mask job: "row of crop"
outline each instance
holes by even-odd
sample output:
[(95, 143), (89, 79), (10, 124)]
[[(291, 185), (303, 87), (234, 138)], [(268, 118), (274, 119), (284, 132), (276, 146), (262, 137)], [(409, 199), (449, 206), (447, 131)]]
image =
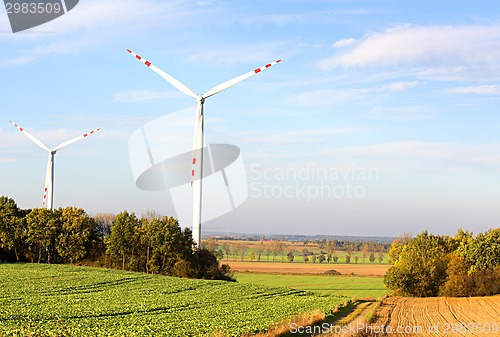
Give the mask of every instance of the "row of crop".
[(147, 335), (164, 336), (209, 336), (214, 331), (220, 331), (230, 335), (238, 335), (248, 332), (261, 331), (284, 318), (315, 309), (329, 311), (346, 298), (263, 286), (233, 283), (184, 279), (98, 269), (62, 266), (12, 265), (0, 265), (0, 307), (0, 335), (12, 335), (18, 331), (47, 335), (52, 332), (58, 335), (99, 336), (142, 336)]

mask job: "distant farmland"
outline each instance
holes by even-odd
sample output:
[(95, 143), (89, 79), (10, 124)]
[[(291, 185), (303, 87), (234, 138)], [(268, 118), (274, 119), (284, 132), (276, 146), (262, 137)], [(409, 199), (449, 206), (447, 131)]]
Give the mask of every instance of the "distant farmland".
[(0, 264), (0, 336), (53, 335), (58, 336), (210, 336), (216, 331), (232, 336), (266, 330), (272, 324), (305, 312), (311, 312), (317, 309), (327, 313), (338, 304), (345, 302), (347, 298), (338, 295), (313, 293), (300, 290), (230, 282), (186, 279), (113, 270), (62, 265), (28, 264)]
[(358, 299), (371, 297), (376, 299), (389, 292), (384, 286), (382, 278), (378, 277), (342, 276), (316, 275), (274, 275), (266, 274), (238, 273), (236, 276), (238, 282), (279, 287), (287, 287), (299, 290), (305, 290), (330, 294), (347, 296), (351, 298), (357, 297)]
[(376, 276), (383, 277), (391, 265), (385, 264), (328, 264), (296, 263), (250, 262), (242, 262), (238, 261), (234, 262), (228, 261), (230, 262), (223, 261), (230, 265), (232, 270), (243, 272), (267, 273), (288, 274), (322, 274), (330, 270), (334, 270), (344, 275), (351, 275), (351, 274), (367, 276)]

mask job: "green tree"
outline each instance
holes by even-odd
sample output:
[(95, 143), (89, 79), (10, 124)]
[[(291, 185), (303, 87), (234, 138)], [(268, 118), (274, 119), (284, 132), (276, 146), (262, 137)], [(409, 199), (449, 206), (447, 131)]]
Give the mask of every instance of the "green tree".
[(18, 207), (14, 200), (5, 196), (0, 196), (0, 247), (5, 249), (14, 251), (17, 261), (19, 262), (21, 253), (24, 245), (24, 230), (26, 225), (23, 212)]
[(160, 219), (153, 219), (151, 223), (152, 239), (152, 253), (151, 262), (157, 272), (168, 275), (174, 275), (174, 266), (178, 261), (183, 260), (191, 262), (195, 245), (192, 236), (191, 230), (186, 228), (183, 231), (180, 227), (177, 220), (171, 217), (164, 216)]
[(461, 240), (460, 245), (457, 249), (459, 253), (469, 265), (473, 266), (471, 272), (475, 270), (493, 270), (495, 267), (500, 266), (500, 228), (491, 229), (484, 233), (479, 234), (474, 238), (470, 236), (466, 236)]
[(89, 241), (92, 231), (95, 225), (94, 220), (87, 215), (84, 210), (73, 207), (68, 207), (61, 210), (60, 217), (61, 228), (57, 238), (56, 249), (58, 253), (63, 259), (67, 259), (71, 264), (83, 258), (87, 254), (86, 246)]
[[(403, 233), (403, 234), (394, 240), (389, 251), (388, 256), (390, 263), (394, 264), (398, 259), (404, 246), (411, 240), (412, 236), (410, 233)], [(374, 261), (375, 260), (371, 261), (373, 263)]]
[(26, 237), (26, 241), (28, 245), (28, 255), (32, 262), (33, 262), (36, 256), (38, 263), (42, 262), (43, 254), (45, 251), (47, 264), (57, 259), (56, 252), (56, 240), (61, 228), (61, 223), (60, 219), (61, 209), (56, 210), (52, 210), (44, 208), (37, 208), (32, 210), (26, 217), (27, 228)]
[(443, 237), (432, 235), (426, 231), (409, 241), (403, 248), (396, 262), (388, 271), (385, 276), (384, 281), (385, 285), (390, 289), (401, 295), (422, 297), (437, 296), (440, 288), (447, 279), (447, 268), (450, 250), (446, 243), (447, 239)]
[(129, 214), (126, 210), (116, 216), (112, 226), (110, 235), (106, 237), (105, 241), (107, 249), (107, 253), (113, 256), (120, 256), (122, 259), (122, 270), (125, 269), (126, 258), (132, 256), (135, 228), (139, 226), (139, 221), (134, 213)]
[(317, 258), (319, 263), (321, 264), (322, 263), (325, 261), (325, 257), (323, 253), (322, 253), (320, 254), (319, 254)]

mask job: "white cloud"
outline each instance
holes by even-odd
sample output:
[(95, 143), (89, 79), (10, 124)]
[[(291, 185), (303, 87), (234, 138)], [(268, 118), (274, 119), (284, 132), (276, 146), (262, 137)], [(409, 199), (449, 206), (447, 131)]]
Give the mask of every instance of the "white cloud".
[(334, 48), (341, 48), (352, 45), (352, 44), (356, 43), (357, 40), (353, 38), (348, 38), (346, 39), (342, 39), (336, 42), (331, 46)]
[(431, 117), (428, 113), (423, 112), (424, 108), (417, 106), (403, 106), (401, 107), (376, 107), (371, 110), (369, 114), (369, 118), (379, 120), (388, 120), (407, 121), (416, 120), (427, 119)]
[(446, 90), (447, 93), (456, 94), (473, 94), (494, 95), (500, 95), (500, 85), (480, 85), (478, 86), (459, 87)]
[(250, 63), (255, 64), (255, 67), (263, 66), (262, 62), (271, 62), (279, 58), (284, 57), (279, 53), (285, 44), (284, 42), (278, 42), (268, 43), (264, 42), (257, 44), (233, 45), (222, 48), (216, 48), (213, 46), (204, 46), (201, 50), (194, 52), (187, 56), (187, 61), (191, 63), (202, 63), (212, 65), (231, 65), (245, 63)]
[(122, 103), (127, 102), (152, 101), (155, 101), (168, 99), (172, 98), (183, 97), (183, 95), (179, 93), (175, 92), (167, 91), (158, 91), (146, 89), (146, 90), (129, 91), (113, 93), (112, 97), (113, 101)]
[(492, 169), (496, 171), (500, 168), (500, 143), (484, 144), (468, 144), (449, 142), (429, 142), (413, 140), (406, 141), (398, 141), (387, 143), (362, 146), (345, 147), (327, 150), (324, 155), (332, 156), (336, 158), (348, 158), (357, 162), (370, 162), (374, 165), (383, 166), (387, 170), (391, 171), (412, 170), (431, 171), (436, 172), (441, 171), (443, 172), (461, 170)]
[(76, 7), (65, 15), (36, 28), (14, 34), (5, 34), (0, 36), (4, 40), (21, 50), (18, 54), (4, 59), (0, 59), (0, 65), (5, 66), (20, 65), (32, 62), (38, 58), (55, 55), (64, 55), (84, 52), (86, 49), (93, 48), (116, 38), (117, 34), (122, 35), (126, 32), (130, 34), (137, 34), (149, 27), (159, 25), (176, 25), (184, 17), (193, 14), (183, 8), (184, 1), (175, 1), (161, 2), (149, 0), (109, 0), (105, 1), (93, 0), (81, 1)]
[(435, 67), (439, 69), (440, 67), (484, 65), (496, 66), (500, 61), (500, 27), (495, 25), (489, 26), (444, 26), (414, 27), (407, 25), (389, 29), (382, 32), (370, 33), (353, 45), (350, 50), (340, 52), (335, 56), (321, 61), (319, 65), (325, 69), (330, 69), (340, 67), (396, 66)]
[(413, 81), (409, 82), (391, 82), (377, 86), (345, 89), (324, 89), (300, 93), (290, 97), (289, 100), (293, 103), (304, 105), (321, 105), (325, 102), (329, 102), (334, 101), (339, 102), (352, 101), (358, 99), (362, 96), (372, 93), (394, 92), (398, 92), (412, 88), (420, 84), (418, 81)]

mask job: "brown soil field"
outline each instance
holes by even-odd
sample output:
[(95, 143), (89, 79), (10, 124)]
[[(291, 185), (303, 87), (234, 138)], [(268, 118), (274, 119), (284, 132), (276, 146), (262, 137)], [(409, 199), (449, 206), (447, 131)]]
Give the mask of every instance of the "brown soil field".
[(241, 272), (268, 273), (291, 274), (322, 274), (329, 270), (335, 270), (343, 274), (353, 274), (363, 276), (384, 276), (390, 265), (384, 264), (358, 264), (327, 264), (297, 263), (278, 263), (256, 262), (240, 262), (224, 261), (223, 263), (230, 265), (231, 270)]
[(392, 297), (386, 298), (376, 313), (376, 321), (367, 328), (373, 332), (382, 331), (389, 332), (388, 335), (411, 336), (500, 336), (500, 295), (490, 297), (452, 298), (443, 297), (435, 298), (414, 298)]

